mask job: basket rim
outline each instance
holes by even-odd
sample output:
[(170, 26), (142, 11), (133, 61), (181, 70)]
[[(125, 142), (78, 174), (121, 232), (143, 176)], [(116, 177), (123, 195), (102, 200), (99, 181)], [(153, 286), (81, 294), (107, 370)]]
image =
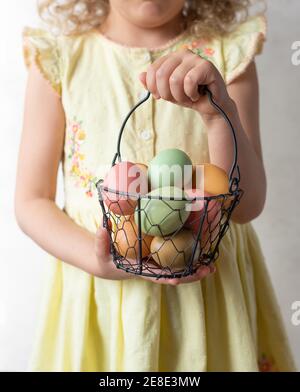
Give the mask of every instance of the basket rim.
[(244, 191), (240, 188), (235, 189), (234, 191), (223, 194), (213, 195), (207, 196), (183, 197), (176, 197), (156, 195), (150, 195), (149, 193), (145, 194), (135, 193), (131, 193), (117, 190), (109, 188), (103, 185), (104, 180), (100, 178), (95, 184), (100, 197), (103, 191), (104, 192), (127, 197), (131, 199), (149, 199), (176, 201), (180, 200), (181, 201), (192, 202), (198, 200), (213, 200), (235, 196), (237, 196)]

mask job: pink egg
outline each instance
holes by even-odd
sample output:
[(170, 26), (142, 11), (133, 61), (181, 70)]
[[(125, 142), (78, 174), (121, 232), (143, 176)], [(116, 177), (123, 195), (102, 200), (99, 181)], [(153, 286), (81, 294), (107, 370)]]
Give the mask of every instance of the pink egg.
[[(196, 200), (191, 203), (192, 204), (187, 204), (187, 208), (191, 211), (190, 215), (185, 224), (185, 227), (190, 229), (194, 231), (193, 232), (197, 233), (198, 228), (201, 217), (203, 212), (204, 206), (204, 200)], [(188, 199), (192, 199), (196, 197), (204, 197), (204, 192), (198, 189), (190, 189), (185, 191), (186, 194)]]
[[(221, 205), (220, 201), (216, 199), (209, 200), (211, 201), (203, 200), (196, 200), (190, 205), (191, 211), (190, 215), (185, 224), (185, 227), (192, 230), (195, 236), (197, 235), (201, 222), (202, 217), (204, 213), (205, 207), (208, 202), (207, 212), (203, 223), (201, 236), (200, 243), (203, 249), (203, 253), (208, 251), (213, 242), (217, 239), (219, 232), (219, 226), (222, 215), (221, 210)], [(185, 191), (189, 198), (200, 197), (207, 197), (211, 195), (198, 189), (191, 189)]]
[[(129, 215), (133, 214), (137, 203), (137, 194), (146, 194), (148, 191), (148, 180), (146, 171), (137, 164), (129, 162), (120, 162), (113, 166), (107, 174), (102, 185), (112, 191), (103, 191), (103, 200), (110, 211), (117, 215)], [(129, 193), (130, 195), (117, 194), (117, 192)]]

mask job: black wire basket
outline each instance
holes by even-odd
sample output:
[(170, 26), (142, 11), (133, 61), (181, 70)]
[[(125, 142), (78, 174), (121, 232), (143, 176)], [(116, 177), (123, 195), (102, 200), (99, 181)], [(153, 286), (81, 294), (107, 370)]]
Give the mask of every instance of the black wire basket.
[[(229, 227), (231, 214), (240, 201), (244, 191), (239, 188), (240, 173), (237, 161), (237, 142), (234, 128), (226, 113), (214, 100), (211, 91), (206, 87), (199, 86), (199, 93), (207, 95), (212, 106), (223, 116), (231, 131), (233, 140), (234, 152), (233, 163), (229, 175), (228, 193), (215, 195), (187, 197), (186, 193), (165, 195), (153, 192), (145, 194), (124, 192), (105, 186), (103, 179), (97, 180), (96, 185), (103, 216), (103, 224), (109, 233), (112, 258), (117, 268), (124, 270), (129, 273), (158, 278), (178, 278), (191, 275), (202, 265), (209, 265), (217, 260), (219, 253), (219, 244)], [(116, 166), (116, 161), (122, 162), (120, 149), (122, 137), (126, 123), (135, 110), (151, 96), (149, 92), (127, 115), (120, 129), (116, 153), (112, 163), (112, 167)], [(201, 207), (197, 213), (187, 213), (187, 204), (200, 203)], [(163, 209), (164, 213), (161, 222), (152, 217), (156, 206)], [(175, 218), (177, 225), (173, 225)]]

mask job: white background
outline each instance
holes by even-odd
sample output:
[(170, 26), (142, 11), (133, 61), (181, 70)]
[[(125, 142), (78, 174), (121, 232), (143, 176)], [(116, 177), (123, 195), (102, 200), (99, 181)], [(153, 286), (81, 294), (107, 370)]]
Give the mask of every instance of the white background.
[[(292, 313), (291, 306), (294, 301), (300, 301), (300, 262), (299, 251), (300, 215), (299, 211), (300, 189), (299, 151), (300, 89), (300, 66), (293, 66), (291, 62), (291, 46), (294, 41), (300, 41), (300, 2), (296, 0), (271, 0), (269, 4), (268, 16), (269, 20), (268, 40), (263, 55), (256, 58), (261, 86), (261, 130), (265, 163), (268, 176), (268, 198), (264, 212), (254, 223), (259, 235), (284, 318), (285, 323), (299, 369), (300, 367), (300, 326), (293, 326), (291, 322)], [(17, 154), (22, 122), (24, 94), (26, 74), (22, 56), (21, 42), (21, 33), (24, 25), (36, 25), (38, 21), (35, 10), (35, 0), (11, 0), (2, 3), (0, 18), (0, 118), (1, 122), (0, 131), (1, 139), (0, 162), (1, 173), (0, 180), (0, 370), (21, 371), (26, 370), (27, 361), (32, 345), (34, 329), (36, 325), (43, 272), (47, 263), (47, 255), (19, 230), (15, 222), (13, 210), (13, 201)], [(58, 204), (61, 205), (62, 191), (62, 184), (60, 175)]]

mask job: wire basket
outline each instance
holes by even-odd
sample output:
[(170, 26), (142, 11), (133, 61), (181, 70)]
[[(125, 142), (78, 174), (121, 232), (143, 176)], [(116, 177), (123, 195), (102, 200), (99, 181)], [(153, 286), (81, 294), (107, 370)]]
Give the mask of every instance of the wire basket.
[[(187, 197), (186, 194), (178, 195), (147, 194), (123, 192), (105, 187), (103, 178), (97, 181), (96, 185), (103, 216), (103, 225), (109, 233), (111, 254), (116, 267), (133, 274), (159, 278), (178, 278), (191, 275), (202, 265), (209, 265), (217, 260), (219, 253), (219, 245), (229, 227), (231, 214), (240, 201), (244, 191), (239, 188), (240, 173), (237, 161), (237, 142), (234, 128), (229, 118), (220, 106), (214, 101), (211, 91), (205, 86), (199, 86), (199, 91), (202, 95), (207, 94), (211, 104), (224, 118), (231, 130), (233, 140), (234, 152), (233, 162), (229, 176), (229, 192), (225, 194)], [(122, 162), (120, 150), (122, 137), (126, 123), (134, 111), (151, 96), (149, 92), (127, 115), (120, 129), (117, 147), (117, 152), (113, 158), (112, 167), (116, 165), (116, 161)], [(156, 207), (164, 211), (161, 221), (155, 215)], [(197, 212), (187, 212), (187, 205), (195, 206), (197, 202)], [(174, 218), (177, 223), (174, 227)]]

